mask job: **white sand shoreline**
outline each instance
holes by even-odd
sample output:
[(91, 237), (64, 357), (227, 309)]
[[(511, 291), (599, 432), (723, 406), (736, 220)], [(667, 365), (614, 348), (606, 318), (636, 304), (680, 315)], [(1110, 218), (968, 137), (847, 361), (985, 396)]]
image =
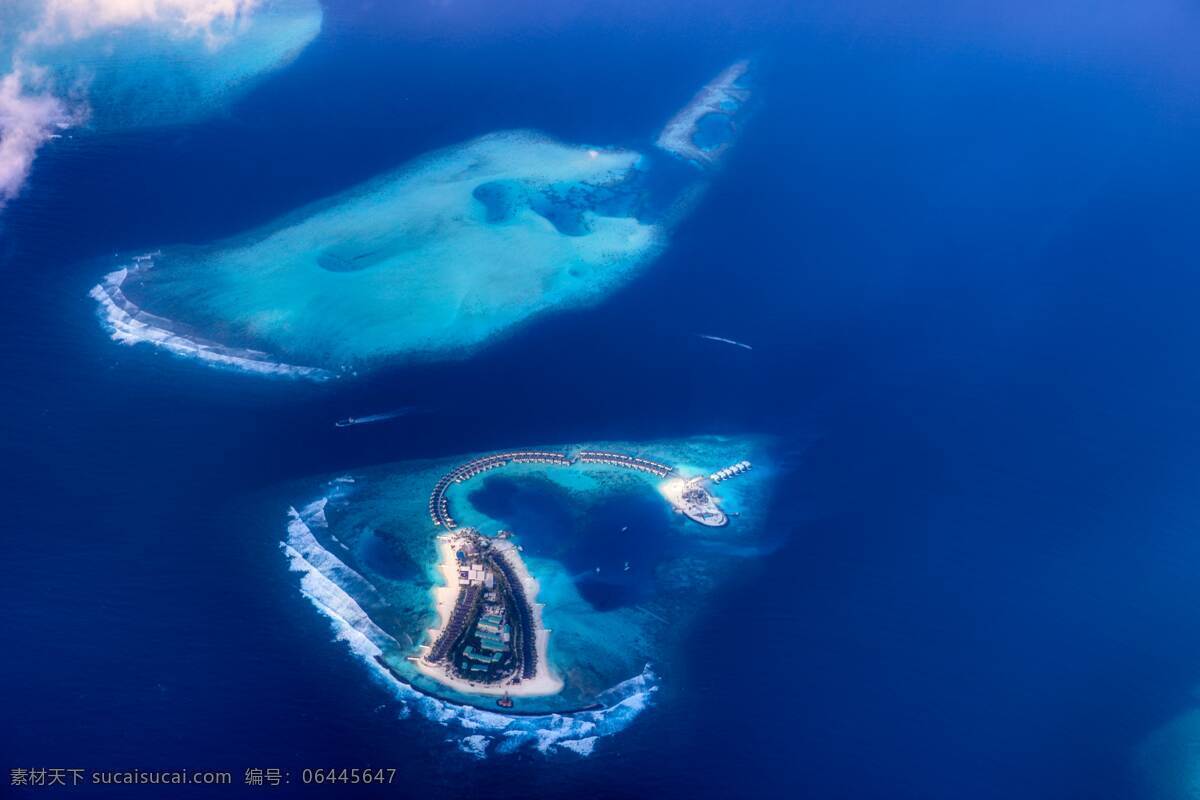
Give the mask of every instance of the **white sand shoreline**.
[[(702, 477), (685, 478), (676, 476), (658, 484), (658, 491), (678, 513), (684, 514), (690, 519), (707, 527), (721, 527), (727, 524), (728, 518), (719, 506), (718, 501), (706, 488)], [(698, 491), (704, 495), (703, 502), (690, 501), (686, 493)]]

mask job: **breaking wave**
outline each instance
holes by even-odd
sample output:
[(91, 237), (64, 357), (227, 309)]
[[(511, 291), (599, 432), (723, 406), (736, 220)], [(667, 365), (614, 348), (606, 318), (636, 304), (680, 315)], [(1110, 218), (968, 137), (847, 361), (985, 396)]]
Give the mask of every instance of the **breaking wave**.
[(598, 696), (596, 709), (572, 713), (517, 716), (452, 703), (423, 693), (397, 678), (379, 660), (386, 650), (404, 650), (394, 638), (378, 627), (350, 592), (362, 597), (378, 598), (378, 593), (370, 582), (319, 544), (312, 530), (326, 528), (325, 508), (329, 498), (324, 497), (299, 509), (289, 508), (288, 536), (280, 545), (289, 560), (291, 570), (302, 573), (300, 592), (330, 621), (337, 638), (361, 658), (401, 704), (400, 718), (406, 718), (414, 710), (426, 719), (446, 727), (450, 733), (448, 740), (464, 753), (481, 759), (493, 754), (508, 754), (529, 746), (542, 753), (568, 751), (584, 757), (591, 754), (598, 740), (624, 730), (650, 705), (659, 681), (650, 664), (638, 675), (611, 688)]
[[(174, 329), (179, 327), (169, 320), (144, 311), (126, 297), (121, 288), (130, 273), (130, 268), (123, 268), (106, 275), (104, 281), (91, 289), (89, 295), (99, 303), (103, 321), (113, 340), (129, 345), (145, 342), (161, 348), (179, 356), (196, 358), (209, 364), (256, 374), (298, 378), (321, 381), (334, 377), (334, 373), (321, 368), (292, 365), (275, 361), (265, 352), (248, 349), (229, 347), (194, 336), (187, 336)], [(133, 270), (146, 269), (145, 263), (139, 263)], [(141, 257), (135, 261), (150, 263), (149, 257)]]

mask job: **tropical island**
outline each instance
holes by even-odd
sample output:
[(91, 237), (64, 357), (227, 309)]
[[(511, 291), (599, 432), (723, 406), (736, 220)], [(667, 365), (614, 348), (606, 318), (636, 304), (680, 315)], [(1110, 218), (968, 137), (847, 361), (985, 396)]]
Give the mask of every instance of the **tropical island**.
[(481, 456), (451, 470), (437, 482), (427, 504), (432, 523), (452, 532), (439, 536), (440, 569), (445, 586), (435, 588), (435, 604), (439, 613), (439, 628), (430, 631), (430, 643), (420, 657), (411, 657), (423, 674), (466, 694), (502, 694), (501, 707), (512, 707), (511, 697), (556, 694), (564, 684), (552, 671), (547, 656), (548, 632), (541, 623), (541, 606), (535, 603), (538, 585), (525, 566), (518, 547), (508, 540), (509, 531), (500, 531), (493, 539), (470, 527), (460, 528), (451, 514), (447, 492), (451, 485), (461, 484), (481, 474), (513, 464), (538, 464), (565, 467), (598, 465), (636, 471), (664, 479), (658, 490), (678, 512), (710, 528), (727, 524), (727, 518), (705, 486), (710, 482), (749, 470), (750, 461), (742, 461), (707, 478), (673, 476), (675, 468), (641, 456), (618, 452), (583, 449), (573, 456), (561, 451), (514, 451)]
[[(541, 623), (541, 607), (536, 604), (537, 585), (513, 544), (502, 536), (493, 540), (468, 527), (439, 537), (439, 550), (444, 558), (439, 566), (447, 585), (434, 590), (440, 618), (439, 628), (430, 632), (430, 644), (423, 646), (424, 654), (414, 658), (420, 671), (446, 685), (465, 693), (531, 696), (554, 694), (562, 689), (562, 681), (550, 671), (547, 655), (548, 632)], [(500, 707), (513, 707), (502, 699)]]
[(545, 737), (547, 725), (568, 726), (546, 741), (576, 742), (619, 729), (645, 708), (659, 680), (648, 664), (670, 664), (671, 642), (703, 611), (705, 591), (758, 548), (762, 511), (769, 499), (771, 467), (765, 439), (699, 437), (642, 444), (619, 443), (539, 447), (380, 467), (327, 480), (320, 498), (292, 508), (285, 550), (293, 569), (303, 573), (301, 590), (334, 625), (339, 637), (368, 662), (410, 709), (439, 720), (463, 720), (472, 737)]

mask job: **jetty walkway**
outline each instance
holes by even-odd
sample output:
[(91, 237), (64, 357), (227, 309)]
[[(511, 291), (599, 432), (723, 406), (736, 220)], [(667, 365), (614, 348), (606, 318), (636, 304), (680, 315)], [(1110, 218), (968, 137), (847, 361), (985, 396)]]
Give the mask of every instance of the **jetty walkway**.
[(512, 464), (543, 464), (566, 467), (570, 467), (577, 463), (609, 465), (647, 473), (663, 478), (674, 472), (674, 468), (662, 463), (632, 455), (615, 452), (583, 450), (574, 458), (563, 452), (537, 451), (513, 451), (482, 456), (455, 468), (441, 477), (435, 485), (428, 502), (428, 512), (434, 525), (453, 530), (459, 525), (451, 514), (446, 493), (452, 484), (462, 483), (488, 471)]
[(484, 472), (504, 466), (510, 463), (539, 463), (563, 466), (570, 466), (573, 462), (563, 453), (539, 451), (514, 451), (480, 457), (457, 467), (438, 480), (429, 499), (428, 510), (434, 524), (449, 529), (457, 528), (457, 524), (450, 513), (448, 502), (445, 493), (451, 484), (464, 482)]
[(583, 463), (595, 463), (611, 465), (646, 472), (664, 478), (674, 471), (673, 467), (653, 461), (630, 455), (612, 452), (583, 450), (579, 454), (579, 461)]

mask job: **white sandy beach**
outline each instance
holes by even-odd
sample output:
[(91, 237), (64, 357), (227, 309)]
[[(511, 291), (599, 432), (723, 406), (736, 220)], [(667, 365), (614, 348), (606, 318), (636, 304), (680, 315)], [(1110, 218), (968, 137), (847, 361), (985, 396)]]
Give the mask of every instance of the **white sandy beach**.
[(438, 566), (444, 585), (432, 587), (434, 601), (439, 617), (439, 628), (430, 630), (430, 642), (436, 641), (437, 635), (448, 623), (459, 595), (460, 589), (455, 561), (454, 537), (439, 536), (437, 543), (439, 558)]
[(690, 504), (684, 497), (684, 493), (689, 487), (689, 482), (696, 479), (690, 478), (676, 477), (661, 482), (657, 487), (659, 492), (671, 505), (678, 512), (684, 514), (694, 521), (709, 527), (719, 527), (727, 524), (727, 517), (720, 508), (718, 499), (708, 493), (708, 502), (702, 505)]

